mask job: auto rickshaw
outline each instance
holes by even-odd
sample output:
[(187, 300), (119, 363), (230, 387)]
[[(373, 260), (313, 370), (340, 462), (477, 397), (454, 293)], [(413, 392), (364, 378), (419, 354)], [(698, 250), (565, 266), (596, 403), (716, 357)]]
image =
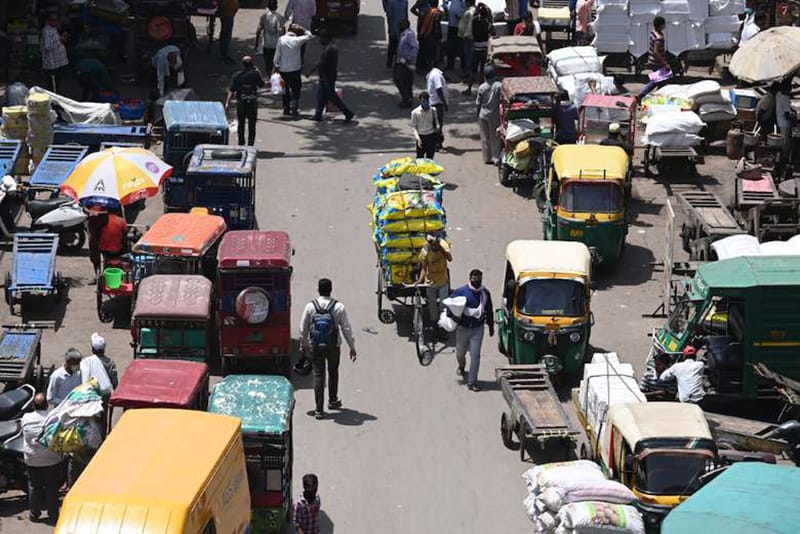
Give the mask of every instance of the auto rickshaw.
[(495, 311), (500, 352), (506, 355), (512, 364), (541, 364), (550, 373), (578, 373), (582, 368), (593, 322), (590, 304), (591, 294), (591, 260), (588, 248), (583, 243), (563, 241), (518, 241), (510, 242), (506, 250), (506, 264), (503, 291), (503, 305)]
[(631, 191), (631, 183), (628, 156), (622, 148), (615, 146), (585, 145), (560, 145), (552, 153), (550, 170), (546, 186), (538, 198), (537, 203), (542, 214), (544, 238), (548, 240), (560, 240), (581, 241), (589, 247), (594, 263), (613, 263), (621, 258), (628, 230), (627, 213)]
[(589, 94), (583, 100), (579, 113), (579, 142), (587, 144), (598, 144), (604, 139), (608, 137), (609, 125), (616, 122), (620, 125), (620, 133), (623, 138), (631, 147), (635, 146), (637, 100), (631, 96), (625, 96)]
[(242, 422), (241, 429), (243, 438), (252, 509), (252, 532), (259, 534), (278, 534), (286, 524), (291, 524), (293, 453), (292, 418), (295, 403), (292, 384), (283, 376), (251, 375), (229, 375), (217, 383), (211, 395), (208, 408), (210, 412), (238, 417)]
[(212, 282), (200, 275), (179, 275), (153, 275), (143, 280), (139, 286), (139, 295), (136, 301), (131, 324), (133, 353), (134, 359), (143, 358), (174, 359), (207, 362), (213, 351), (211, 347), (213, 342), (212, 297)]
[(489, 63), (493, 68), (495, 74), (498, 78), (528, 76), (539, 77), (543, 71), (542, 63), (543, 55), (539, 38), (534, 36), (500, 36), (490, 38), (487, 55)]
[(223, 376), (227, 375), (238, 362), (247, 361), (268, 365), (271, 370), (290, 377), (291, 327), (291, 258), (294, 252), (287, 232), (243, 230), (228, 232), (222, 239), (217, 255), (217, 317)]
[(549, 154), (552, 149), (546, 139), (552, 139), (554, 135), (554, 119), (556, 111), (558, 90), (553, 81), (548, 77), (519, 77), (505, 78), (502, 82), (502, 96), (500, 106), (500, 127), (497, 131), (501, 141), (501, 153), (498, 162), (498, 175), (500, 183), (505, 186), (522, 181), (531, 182), (535, 185), (544, 183), (549, 161)]
[(252, 229), (256, 225), (255, 208), (257, 153), (254, 147), (236, 147), (224, 145), (202, 144), (196, 146), (193, 152), (187, 154), (188, 162), (185, 175), (181, 180), (182, 195), (174, 194), (164, 200), (165, 211), (188, 211), (193, 207), (205, 207), (211, 214), (223, 217), (229, 229)]
[(145, 234), (133, 245), (131, 258), (134, 264), (134, 279), (138, 281), (152, 274), (204, 274), (212, 281), (215, 277), (216, 263), (215, 258), (218, 242), (227, 229), (224, 218), (214, 215), (209, 215), (206, 209), (195, 208), (190, 213), (169, 213), (161, 215)]
[(115, 407), (123, 410), (154, 407), (188, 409), (205, 411), (207, 407), (209, 387), (209, 367), (203, 363), (173, 360), (152, 360), (133, 360), (126, 369), (109, 400), (107, 430), (111, 430)]

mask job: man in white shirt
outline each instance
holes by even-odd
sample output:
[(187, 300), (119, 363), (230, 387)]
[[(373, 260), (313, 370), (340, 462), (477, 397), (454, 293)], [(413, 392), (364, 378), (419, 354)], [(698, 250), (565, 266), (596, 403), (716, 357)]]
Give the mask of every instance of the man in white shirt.
[(301, 77), (302, 65), (302, 47), (314, 36), (304, 28), (296, 24), (291, 24), (287, 33), (281, 36), (278, 41), (274, 59), (274, 72), (279, 72), (284, 82), (285, 89), (283, 95), (283, 115), (299, 116), (298, 108), (302, 83)]
[(672, 379), (677, 380), (678, 398), (681, 402), (685, 402), (697, 404), (701, 402), (705, 396), (704, 383), (704, 378), (705, 364), (696, 360), (696, 349), (692, 346), (687, 346), (683, 351), (683, 360), (674, 364), (663, 372), (659, 377), (661, 381)]
[[(295, 24), (302, 28), (311, 29), (314, 18), (316, 14), (316, 0), (289, 0), (285, 9), (284, 16), (284, 20), (289, 21), (293, 24)], [(301, 59), (304, 61), (306, 47), (305, 42), (301, 48)]]
[(83, 382), (93, 379), (97, 381), (99, 392), (104, 399), (109, 396), (113, 391), (113, 386), (104, 364), (96, 354), (90, 354), (82, 358), (80, 362), (80, 371)]
[(444, 113), (449, 109), (449, 102), (447, 92), (447, 82), (442, 71), (434, 66), (429, 71), (426, 76), (426, 83), (427, 89), (430, 99), (430, 104), (437, 114), (439, 137), (437, 144), (437, 149), (441, 149), (444, 141), (443, 130)]
[(157, 88), (159, 97), (164, 97), (169, 80), (174, 76), (175, 78), (175, 87), (170, 87), (170, 89), (182, 87), (185, 82), (185, 78), (180, 49), (174, 45), (167, 45), (158, 50), (152, 58), (152, 64), (156, 71)]
[(340, 359), (341, 336), (344, 337), (350, 349), (349, 354), (351, 360), (355, 362), (357, 357), (354, 338), (344, 305), (331, 297), (332, 289), (332, 281), (326, 278), (321, 278), (318, 283), (319, 296), (306, 305), (300, 324), (300, 346), (304, 357), (310, 354), (313, 367), (315, 400), (315, 419), (322, 419), (326, 416), (323, 410), (326, 364), (329, 375), (329, 399), (328, 408), (333, 410), (341, 408), (342, 404), (338, 396), (338, 370)]
[[(274, 65), (273, 62), (278, 40), (284, 31), (284, 18), (277, 12), (278, 6), (277, 0), (268, 0), (267, 4), (267, 8), (260, 18), (258, 29), (257, 28), (255, 51), (263, 51), (265, 66), (265, 73), (272, 73)], [(258, 45), (262, 45), (261, 49)]]
[(21, 422), (23, 437), (23, 456), (28, 476), (28, 491), (29, 517), (31, 521), (37, 521), (44, 507), (48, 513), (48, 522), (54, 526), (58, 518), (59, 505), (58, 500), (58, 492), (63, 478), (62, 456), (41, 445), (38, 440), (48, 415), (48, 404), (44, 394), (39, 393), (34, 396), (33, 405), (34, 411), (27, 413), (22, 417)]
[(41, 43), (42, 67), (52, 84), (51, 88), (53, 92), (57, 92), (62, 80), (64, 71), (69, 64), (68, 54), (64, 42), (69, 34), (60, 35), (58, 31), (58, 15), (55, 13), (49, 13), (46, 23), (42, 29)]
[(81, 354), (77, 349), (71, 348), (64, 355), (65, 360), (63, 366), (54, 370), (50, 377), (46, 397), (47, 402), (50, 406), (54, 407), (58, 406), (69, 393), (73, 389), (82, 383), (80, 368)]
[(436, 151), (439, 134), (438, 120), (437, 115), (430, 103), (429, 93), (422, 91), (419, 97), (420, 105), (413, 109), (411, 113), (411, 127), (416, 143), (416, 154), (417, 158), (427, 158), (432, 159)]

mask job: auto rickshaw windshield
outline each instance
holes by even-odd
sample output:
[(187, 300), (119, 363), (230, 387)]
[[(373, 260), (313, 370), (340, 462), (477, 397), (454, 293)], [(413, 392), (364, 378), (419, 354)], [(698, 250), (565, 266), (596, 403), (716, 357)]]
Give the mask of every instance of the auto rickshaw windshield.
[(675, 337), (682, 339), (687, 331), (695, 311), (695, 303), (684, 295), (677, 303), (669, 319), (669, 329)]
[(617, 183), (609, 181), (568, 181), (563, 185), (561, 195), (560, 204), (563, 209), (570, 212), (601, 213), (615, 213), (622, 210), (623, 202), (623, 193), (621, 188)]
[(522, 314), (532, 316), (555, 316), (578, 317), (585, 315), (586, 303), (586, 294), (584, 284), (577, 280), (564, 278), (534, 278), (525, 282), (519, 287), (516, 298), (517, 311)]
[(699, 489), (701, 475), (706, 472), (710, 460), (708, 456), (699, 453), (670, 451), (671, 452), (654, 452), (645, 456), (639, 460), (636, 475), (636, 487), (642, 492), (653, 495), (689, 495)]

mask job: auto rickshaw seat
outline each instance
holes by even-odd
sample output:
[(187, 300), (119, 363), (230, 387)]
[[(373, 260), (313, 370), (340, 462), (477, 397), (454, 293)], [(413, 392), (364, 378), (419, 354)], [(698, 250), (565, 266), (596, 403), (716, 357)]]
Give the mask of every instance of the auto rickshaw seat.
[(28, 389), (20, 388), (21, 389), (16, 389), (0, 394), (0, 420), (6, 420), (17, 415), (27, 402), (29, 402), (31, 398), (31, 393)]

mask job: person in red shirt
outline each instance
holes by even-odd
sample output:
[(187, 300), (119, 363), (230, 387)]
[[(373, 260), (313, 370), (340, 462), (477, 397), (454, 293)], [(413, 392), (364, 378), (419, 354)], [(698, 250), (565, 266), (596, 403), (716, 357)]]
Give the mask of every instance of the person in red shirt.
[(96, 272), (100, 271), (102, 258), (117, 257), (126, 250), (127, 223), (124, 218), (112, 212), (95, 210), (90, 212), (90, 216), (88, 222), (90, 259)]

